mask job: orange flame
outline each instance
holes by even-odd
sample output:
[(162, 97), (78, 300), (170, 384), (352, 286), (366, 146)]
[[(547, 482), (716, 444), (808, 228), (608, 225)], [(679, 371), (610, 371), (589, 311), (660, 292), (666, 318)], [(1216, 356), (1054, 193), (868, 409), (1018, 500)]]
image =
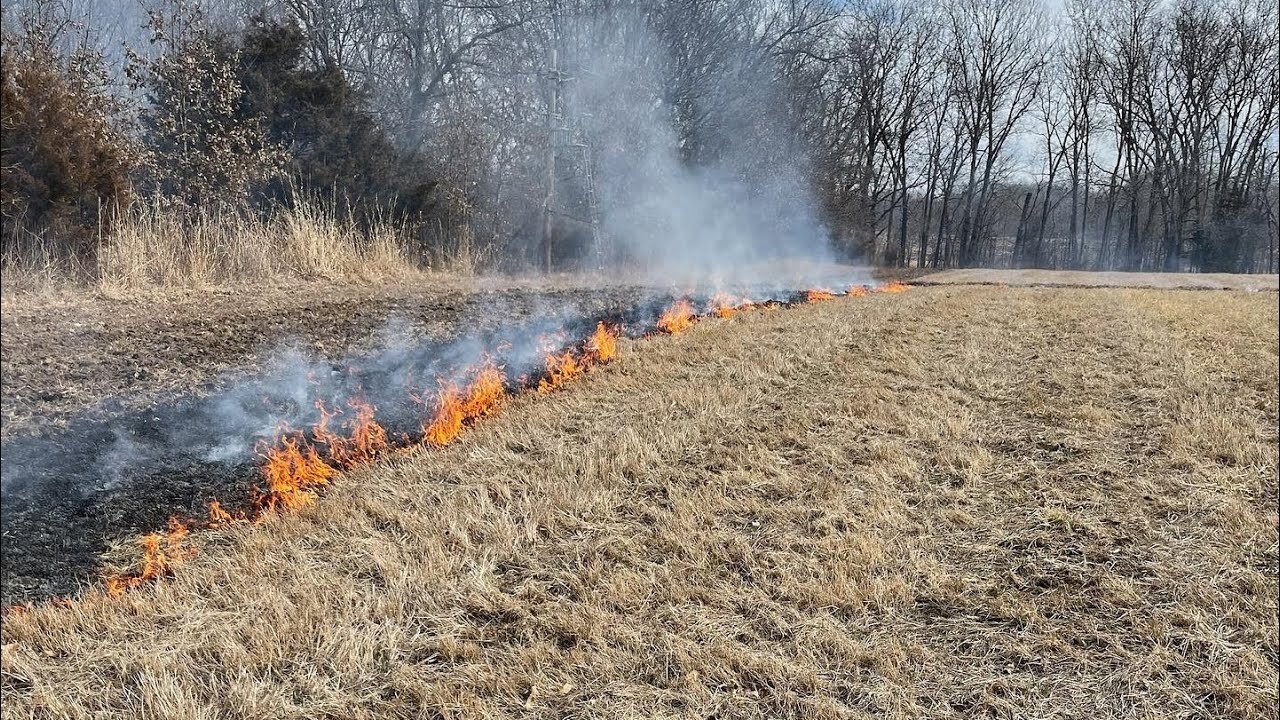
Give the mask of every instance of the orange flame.
[(587, 341), (585, 347), (586, 353), (594, 362), (603, 363), (611, 362), (616, 357), (617, 347), (618, 331), (607, 326), (601, 321), (592, 335)]
[[(261, 469), (267, 487), (254, 497), (252, 514), (227, 512), (217, 500), (210, 501), (204, 527), (215, 528), (237, 522), (261, 521), (274, 512), (300, 509), (316, 502), (317, 490), (328, 485), (341, 470), (373, 459), (393, 446), (384, 428), (374, 420), (375, 408), (364, 400), (352, 399), (347, 403), (356, 413), (341, 425), (349, 434), (336, 433), (330, 428), (341, 411), (328, 409), (322, 402), (316, 403), (321, 416), (312, 429), (314, 443), (283, 426), (273, 446), (260, 445), (259, 452), (265, 461)], [(506, 395), (506, 375), (490, 360), (482, 364), (465, 390), (442, 384), (438, 407), (430, 423), (423, 428), (425, 444), (439, 447), (455, 439), (468, 424), (495, 412)], [(139, 542), (144, 552), (139, 570), (103, 578), (105, 592), (113, 598), (152, 580), (167, 576), (196, 551), (183, 545), (189, 528), (181, 521), (171, 517), (167, 531), (145, 535)], [(546, 375), (537, 388), (542, 391), (553, 389), (584, 373), (592, 365), (612, 361), (617, 355), (618, 330), (599, 322), (594, 333), (582, 344), (580, 353), (572, 350), (546, 356)], [(325, 457), (316, 448), (323, 445)]]
[(583, 374), (594, 365), (610, 362), (616, 357), (617, 349), (618, 330), (600, 322), (591, 336), (583, 343), (581, 352), (577, 353), (571, 349), (559, 353), (549, 352), (546, 356), (544, 374), (537, 387), (539, 392), (548, 393)]
[(740, 310), (750, 308), (753, 304), (744, 298), (740, 298), (736, 299), (722, 292), (718, 292), (712, 297), (709, 307), (709, 312), (722, 319), (729, 318), (736, 314)]
[[(375, 408), (363, 400), (349, 400), (347, 405), (356, 412), (341, 425), (349, 434), (339, 434), (331, 429), (334, 418), (342, 413), (317, 403), (321, 417), (312, 429), (314, 444), (300, 433), (283, 428), (273, 446), (259, 450), (265, 461), (261, 469), (267, 487), (254, 497), (252, 514), (230, 513), (215, 500), (209, 503), (207, 527), (217, 527), (236, 522), (258, 521), (275, 512), (303, 508), (315, 502), (318, 490), (328, 485), (341, 470), (373, 459), (393, 446), (385, 430), (374, 418)], [(464, 389), (442, 383), (437, 407), (430, 422), (423, 427), (423, 443), (437, 447), (451, 442), (471, 423), (496, 411), (506, 395), (506, 376), (492, 361), (484, 362)], [(196, 550), (183, 545), (189, 529), (182, 521), (172, 517), (167, 531), (148, 534), (139, 541), (144, 553), (139, 570), (104, 578), (105, 591), (113, 597), (152, 580), (172, 574)], [(585, 373), (591, 366), (609, 362), (617, 357), (618, 329), (599, 322), (594, 332), (578, 349), (546, 354), (544, 375), (536, 389), (546, 393)], [(682, 298), (661, 314), (657, 328), (674, 336), (691, 326), (698, 318), (689, 300)], [(723, 317), (756, 305), (745, 299), (738, 301), (718, 293), (708, 311)], [(893, 281), (871, 292), (896, 293), (910, 289), (905, 283)], [(835, 297), (827, 290), (809, 290), (804, 297), (810, 303)], [(868, 294), (865, 286), (851, 286), (846, 293), (854, 297)], [(772, 310), (783, 304), (768, 301), (757, 306)], [(323, 458), (317, 447), (325, 449)]]
[(547, 355), (545, 362), (545, 375), (539, 382), (538, 391), (544, 393), (550, 392), (584, 373), (587, 367), (570, 349), (561, 353)]
[(506, 395), (505, 383), (506, 377), (502, 370), (490, 361), (484, 364), (468, 387), (466, 401), (464, 405), (464, 413), (468, 420), (475, 420), (493, 413)]
[(209, 502), (207, 526), (211, 528), (216, 528), (236, 522), (242, 522), (246, 519), (241, 515), (234, 516), (223, 508), (217, 499)]
[(143, 550), (142, 566), (135, 572), (105, 577), (104, 584), (107, 594), (112, 597), (118, 597), (128, 590), (160, 577), (172, 575), (176, 567), (194, 554), (194, 549), (184, 546), (184, 541), (189, 531), (185, 525), (175, 518), (171, 518), (167, 529), (164, 533), (154, 532), (143, 537), (139, 542)]
[(657, 323), (659, 329), (669, 334), (674, 335), (678, 334), (689, 328), (694, 322), (695, 314), (692, 306), (688, 300), (682, 299), (662, 313)]
[(861, 285), (853, 285), (848, 288), (847, 296), (852, 297), (863, 297), (867, 295), (868, 291), (866, 287)]
[(439, 396), (437, 408), (431, 422), (424, 426), (423, 430), (424, 440), (427, 444), (436, 447), (441, 447), (453, 441), (462, 431), (464, 419), (461, 391), (456, 385), (442, 385)]
[(505, 396), (505, 376), (499, 368), (490, 361), (486, 361), (464, 392), (453, 384), (442, 384), (436, 410), (431, 421), (423, 427), (424, 442), (433, 447), (443, 447), (457, 438), (466, 424), (494, 412)]
[(267, 484), (267, 490), (261, 492), (255, 500), (255, 506), (260, 513), (282, 510), (295, 510), (312, 504), (315, 499), (314, 489), (327, 485), (338, 472), (336, 468), (326, 463), (312, 446), (296, 435), (282, 437), (277, 446), (265, 451), (266, 464), (261, 469)]
[(344, 468), (370, 461), (389, 447), (386, 431), (374, 418), (376, 408), (362, 399), (350, 399), (347, 405), (355, 411), (355, 417), (343, 423), (343, 427), (350, 431), (349, 436), (340, 436), (329, 430), (329, 423), (340, 411), (328, 411), (321, 400), (316, 405), (321, 414), (321, 418), (312, 429), (315, 441), (326, 446), (328, 458), (336, 465)]

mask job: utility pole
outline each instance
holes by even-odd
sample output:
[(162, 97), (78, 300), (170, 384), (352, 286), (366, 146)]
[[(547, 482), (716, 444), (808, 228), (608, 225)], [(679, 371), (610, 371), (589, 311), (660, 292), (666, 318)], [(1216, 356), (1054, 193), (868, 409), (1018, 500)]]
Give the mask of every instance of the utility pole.
[(547, 112), (547, 147), (546, 151), (547, 191), (544, 207), (543, 239), (544, 271), (549, 275), (552, 271), (552, 248), (556, 202), (557, 166), (557, 147), (559, 143), (559, 126), (562, 119), (560, 110), (563, 79), (559, 66), (560, 22), (557, 4), (554, 0), (551, 4), (551, 36), (549, 40), (549, 53), (550, 67), (547, 74), (549, 85)]
[[(564, 40), (557, 0), (550, 0), (551, 19), (548, 55), (549, 66), (544, 75), (547, 79), (546, 156), (546, 190), (542, 235), (542, 261), (546, 274), (553, 271), (553, 245), (558, 216), (590, 227), (593, 256), (597, 270), (603, 270), (605, 253), (600, 233), (597, 201), (592, 170), (592, 154), (587, 134), (572, 109), (566, 110), (564, 92), (566, 83), (574, 79), (572, 71), (566, 72), (562, 66), (561, 50)], [(585, 217), (564, 207), (567, 201), (560, 196), (569, 195), (568, 202), (573, 202), (577, 182), (582, 182), (582, 198), (585, 202)], [(559, 177), (562, 167), (572, 174), (567, 178)], [(559, 184), (566, 179), (571, 181), (570, 187), (562, 189)], [(565, 116), (573, 116), (572, 123)]]
[(597, 271), (604, 271), (604, 250), (601, 235), (599, 229), (599, 220), (598, 207), (595, 193), (590, 146), (584, 138), (582, 145), (582, 159), (584, 171), (588, 218), (591, 228), (592, 246)]

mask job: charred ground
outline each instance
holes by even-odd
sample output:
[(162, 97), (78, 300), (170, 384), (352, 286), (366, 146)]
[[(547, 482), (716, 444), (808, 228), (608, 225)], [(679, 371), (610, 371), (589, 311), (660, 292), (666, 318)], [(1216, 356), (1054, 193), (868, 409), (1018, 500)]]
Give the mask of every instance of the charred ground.
[[(155, 298), (150, 301), (80, 301), (76, 303), (6, 307), (4, 355), (5, 500), (2, 505), (4, 569), (0, 593), (4, 605), (70, 595), (100, 574), (102, 558), (115, 543), (164, 527), (170, 516), (200, 518), (212, 498), (233, 511), (245, 505), (258, 479), (258, 458), (244, 451), (216, 462), (208, 459), (210, 449), (228, 429), (219, 416), (230, 392), (235, 403), (281, 392), (262, 373), (342, 375), (337, 402), (358, 387), (383, 388), (381, 420), (392, 433), (416, 431), (403, 386), (378, 375), (389, 371), (441, 371), (428, 366), (463, 336), (498, 346), (497, 335), (547, 314), (564, 313), (571, 331), (603, 317), (620, 321), (662, 300), (633, 286), (603, 290), (548, 288), (391, 288), (385, 287), (341, 287), (322, 296), (314, 292)], [(283, 346), (321, 362), (293, 368), (277, 354)], [(417, 356), (386, 359), (393, 346)], [(124, 465), (123, 453), (137, 456)]]
[(315, 508), (261, 526), (197, 534), (200, 551), (173, 579), (115, 600), (89, 598), (71, 608), (45, 607), (4, 619), (3, 683), (6, 712), (71, 716), (466, 717), (966, 717), (996, 715), (1162, 718), (1270, 718), (1277, 707), (1277, 309), (1272, 294), (941, 287), (707, 320), (682, 336), (626, 342), (620, 362), (555, 395), (516, 401), (449, 448), (397, 457), (347, 476)]
[[(305, 430), (317, 421), (317, 400), (341, 414), (348, 400), (359, 399), (377, 410), (377, 422), (392, 438), (420, 435), (424, 401), (438, 378), (452, 377), (476, 361), (481, 350), (503, 368), (529, 368), (535, 338), (584, 338), (600, 320), (632, 337), (653, 329), (656, 316), (676, 299), (669, 291), (633, 286), (596, 289), (546, 287), (417, 291), (396, 295), (394, 288), (340, 288), (330, 296), (299, 305), (301, 295), (251, 296), (248, 302), (220, 295), (197, 306), (181, 298), (157, 302), (80, 303), (80, 320), (64, 322), (59, 313), (14, 313), (14, 343), (6, 343), (6, 364), (18, 378), (5, 384), (9, 432), (4, 441), (3, 571), (0, 593), (4, 605), (70, 596), (102, 575), (102, 560), (118, 545), (139, 535), (163, 529), (171, 517), (202, 523), (211, 500), (233, 512), (246, 510), (261, 479), (259, 445), (279, 435), (282, 427)], [(41, 386), (70, 388), (45, 406), (31, 399), (47, 396), (20, 386), (31, 373), (41, 376)], [(103, 345), (142, 347), (129, 356), (88, 352)], [(89, 319), (109, 307), (114, 308), (112, 323)], [(132, 394), (108, 395), (123, 383), (136, 389)], [(147, 357), (145, 374), (134, 368), (138, 357)], [(690, 296), (700, 307), (710, 300), (695, 293)], [(766, 296), (794, 300), (783, 290)], [(48, 344), (58, 345), (59, 352), (41, 354)]]
[(627, 304), (638, 292), (633, 285), (597, 290), (548, 286), (519, 287), (509, 283), (445, 281), (415, 284), (337, 285), (312, 283), (278, 288), (213, 291), (171, 292), (152, 296), (113, 298), (78, 295), (4, 299), (2, 352), (3, 436), (43, 434), (68, 423), (89, 410), (103, 417), (172, 400), (175, 396), (209, 391), (238, 381), (232, 371), (254, 372), (280, 345), (295, 344), (307, 352), (335, 360), (376, 343), (391, 317), (403, 318), (406, 331), (423, 340), (445, 340), (474, 329), (473, 324), (492, 327), (516, 321), (557, 302), (592, 307), (604, 312)]

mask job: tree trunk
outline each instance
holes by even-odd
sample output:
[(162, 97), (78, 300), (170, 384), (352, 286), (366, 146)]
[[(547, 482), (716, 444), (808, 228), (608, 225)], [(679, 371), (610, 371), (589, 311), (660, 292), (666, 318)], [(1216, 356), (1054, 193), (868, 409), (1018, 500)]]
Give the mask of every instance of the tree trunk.
[(1019, 221), (1015, 235), (1014, 264), (1019, 267), (1025, 267), (1027, 235), (1026, 227), (1030, 214), (1030, 209), (1032, 201), (1032, 193), (1028, 191), (1025, 194)]
[(919, 240), (920, 246), (918, 260), (918, 267), (926, 267), (928, 256), (928, 234), (931, 222), (936, 178), (931, 171), (929, 178), (924, 203), (924, 209)]
[(972, 222), (973, 198), (973, 192), (977, 177), (977, 165), (978, 161), (977, 144), (977, 138), (973, 138), (970, 143), (969, 154), (969, 164), (968, 181), (965, 191), (965, 202), (959, 234), (960, 240), (958, 264), (963, 267), (968, 265), (970, 237), (970, 226)]
[[(1086, 239), (1088, 232), (1088, 219), (1091, 190), (1091, 168), (1089, 135), (1085, 133), (1083, 141), (1084, 145), (1083, 161), (1084, 165), (1084, 194), (1079, 225), (1079, 242), (1077, 254), (1073, 266), (1078, 269), (1084, 266), (1085, 249)], [(1075, 214), (1073, 206), (1073, 224), (1075, 221)]]
[(1038, 226), (1036, 243), (1033, 254), (1033, 267), (1041, 267), (1043, 260), (1043, 249), (1045, 234), (1050, 208), (1050, 200), (1054, 184), (1055, 174), (1055, 169), (1052, 165), (1047, 180), (1047, 184)]
[(899, 223), (900, 230), (899, 243), (899, 265), (905, 267), (910, 265), (910, 259), (908, 255), (908, 201), (907, 184), (905, 174), (905, 168), (903, 168), (903, 174), (901, 186), (901, 203)]

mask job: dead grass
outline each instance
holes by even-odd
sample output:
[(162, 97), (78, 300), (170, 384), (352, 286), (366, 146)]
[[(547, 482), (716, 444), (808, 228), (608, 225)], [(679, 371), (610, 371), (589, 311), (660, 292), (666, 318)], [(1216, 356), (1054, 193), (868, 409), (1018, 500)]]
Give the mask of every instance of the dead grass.
[(914, 279), (915, 283), (926, 285), (953, 284), (986, 284), (1033, 287), (1112, 287), (1215, 290), (1280, 291), (1280, 274), (1184, 273), (1103, 271), (1073, 271), (1063, 270), (971, 268), (946, 270), (921, 274)]
[[(409, 231), (392, 223), (378, 223), (365, 230), (315, 203), (301, 203), (268, 219), (234, 212), (212, 210), (190, 211), (143, 205), (133, 206), (101, 242), (97, 256), (90, 264), (56, 256), (36, 240), (5, 258), (3, 285), (6, 294), (46, 294), (93, 287), (110, 295), (153, 288), (172, 289), (213, 288), (233, 284), (261, 284), (303, 279), (382, 281), (416, 276), (424, 270), (406, 251), (411, 240)], [(436, 271), (473, 272), (469, 257), (439, 262)]]
[(260, 527), (201, 535), (202, 554), (171, 581), (112, 602), (93, 595), (69, 608), (45, 607), (3, 622), (4, 717), (262, 718), (968, 717), (1265, 718), (1277, 708), (1277, 308), (1272, 296), (1180, 292), (966, 288), (924, 289), (705, 322), (681, 336), (629, 343), (619, 363), (554, 396), (521, 401), (446, 450), (399, 457), (351, 475), (316, 508)]

